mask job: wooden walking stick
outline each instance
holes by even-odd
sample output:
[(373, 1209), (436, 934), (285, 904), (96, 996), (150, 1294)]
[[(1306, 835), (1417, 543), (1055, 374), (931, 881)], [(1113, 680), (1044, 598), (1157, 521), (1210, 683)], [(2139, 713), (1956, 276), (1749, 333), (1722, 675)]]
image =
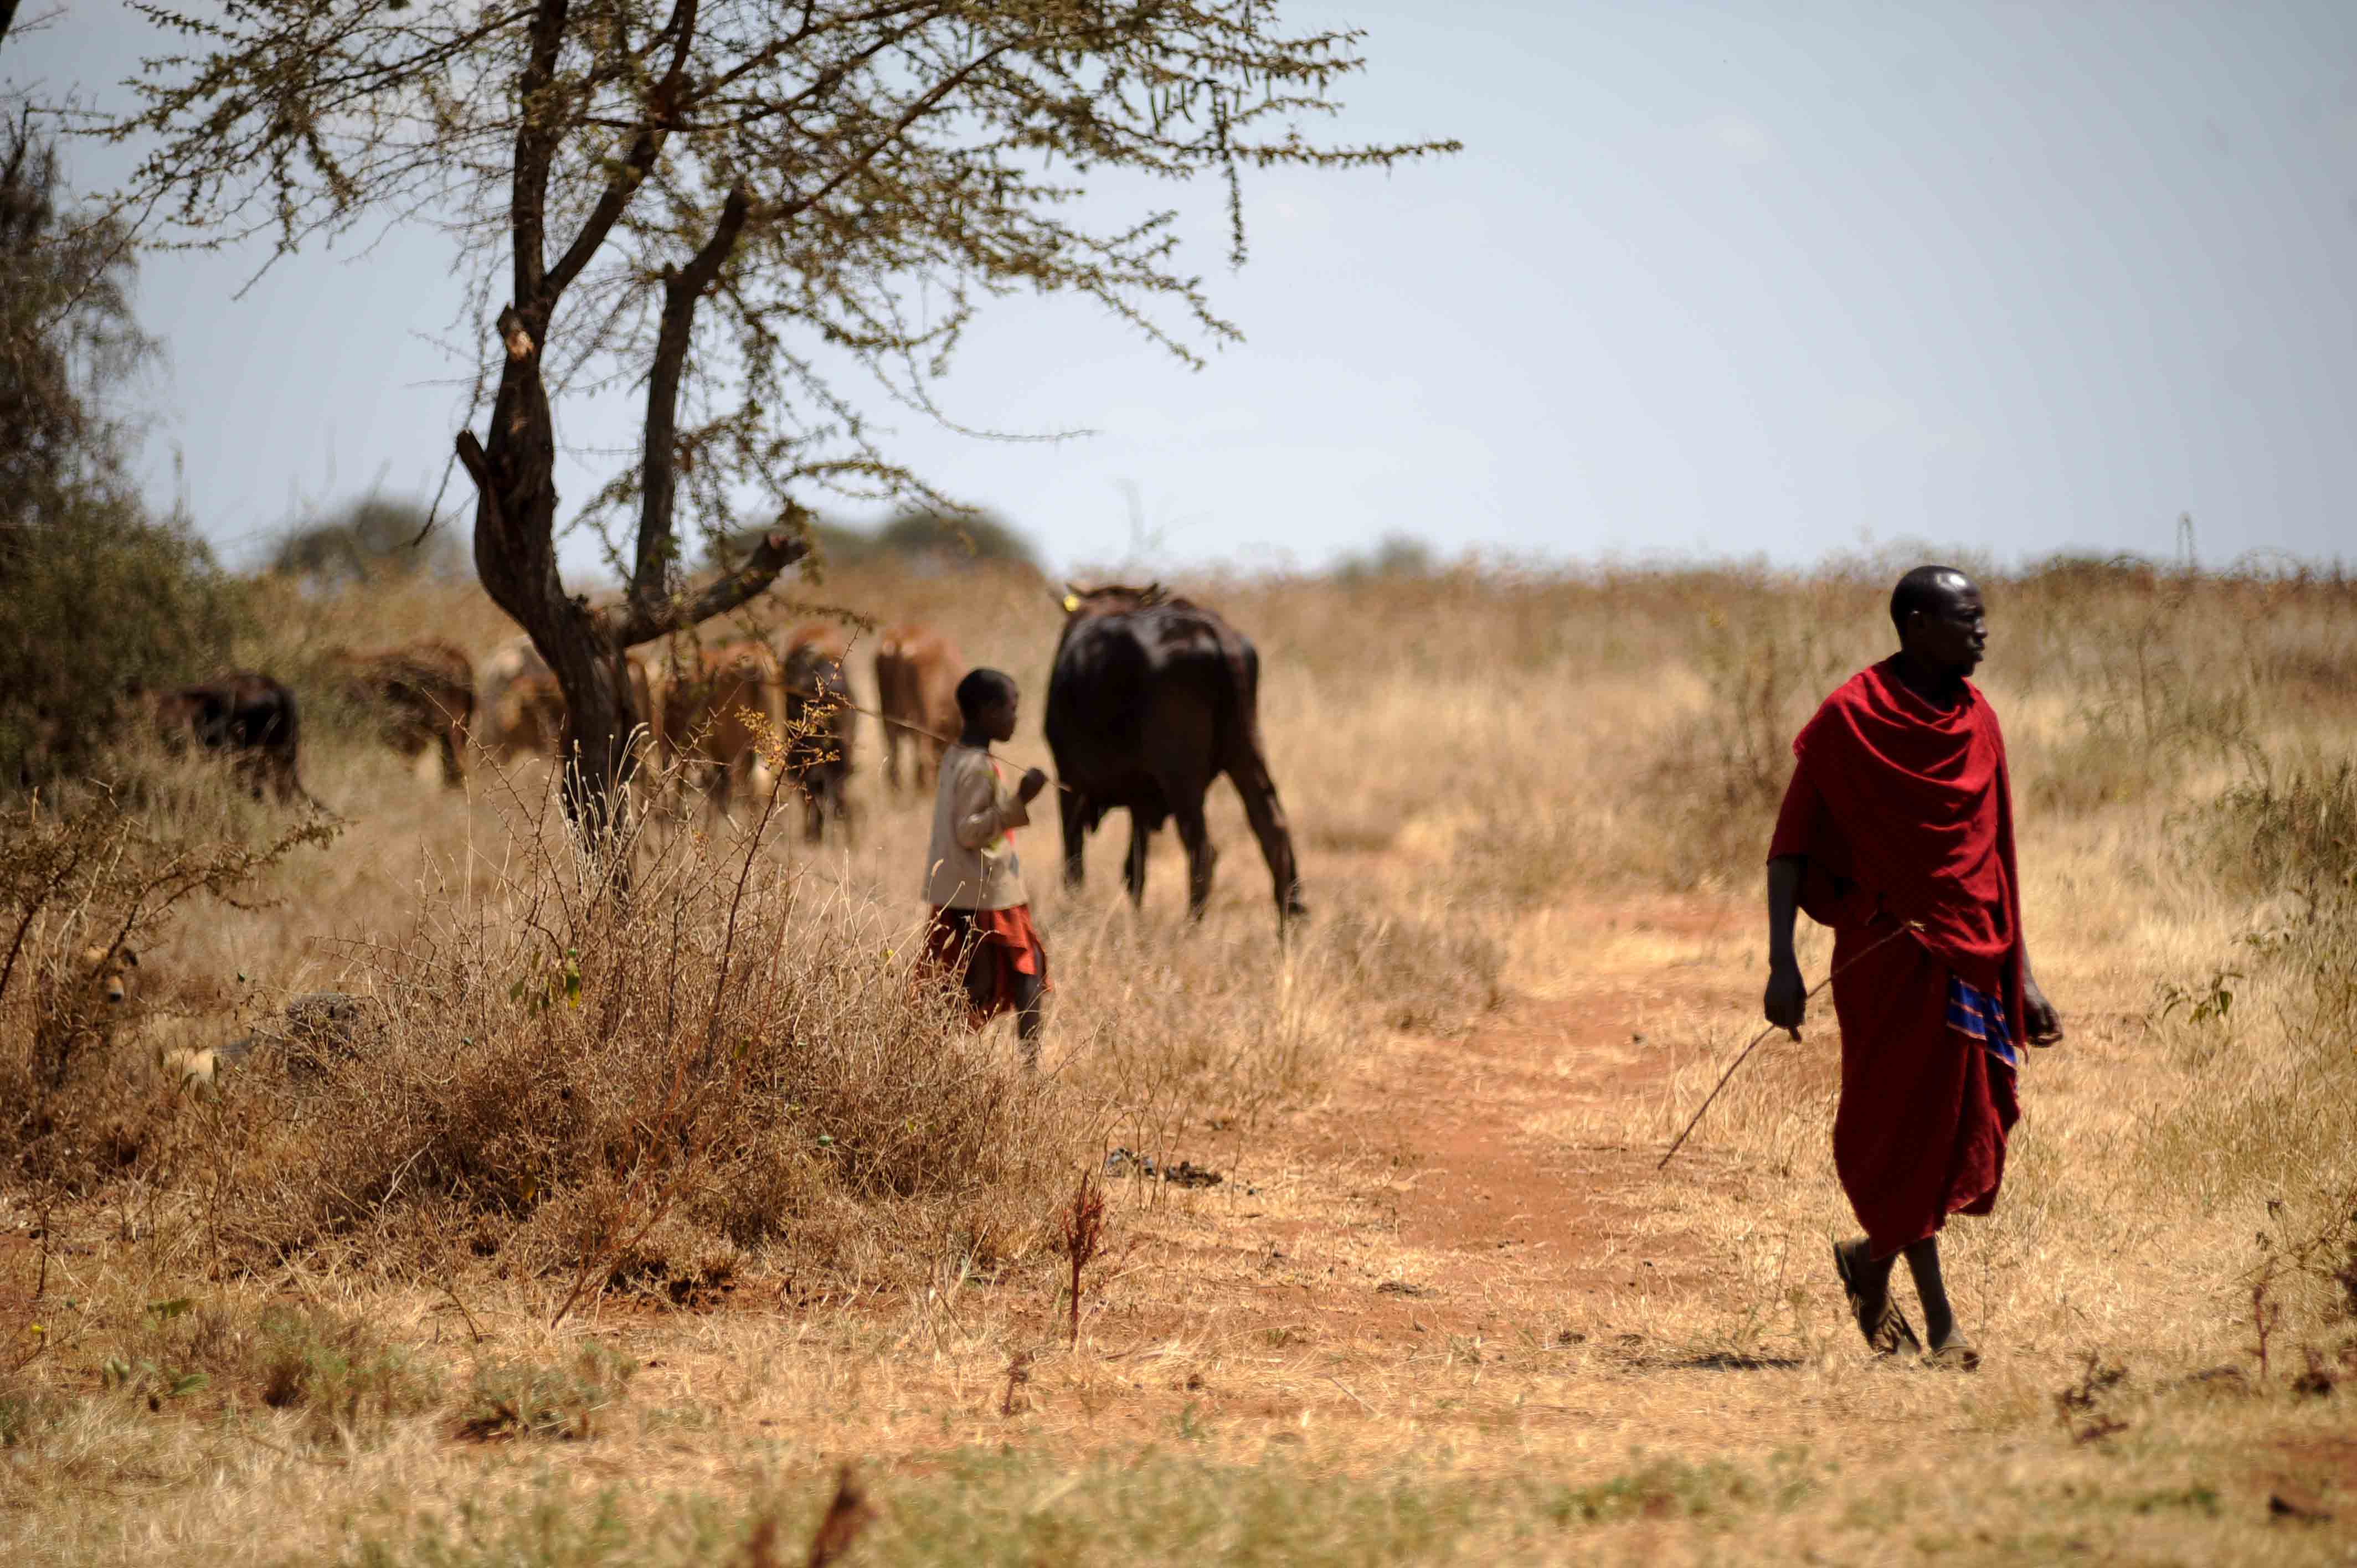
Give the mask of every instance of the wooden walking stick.
[[(1746, 1059), (1778, 1026), (1771, 1024), (1760, 1031), (1738, 1053), (1657, 1165), (1657, 1172), (1664, 1168)], [(1917, 928), (1911, 922), (1904, 923), (1828, 973), (1825, 979), (1809, 992), (1803, 1001), (1813, 999), (1829, 986), (1835, 976), (1896, 938)], [(1803, 1038), (1797, 1027), (1789, 1031), (1793, 1041), (1798, 1042)]]

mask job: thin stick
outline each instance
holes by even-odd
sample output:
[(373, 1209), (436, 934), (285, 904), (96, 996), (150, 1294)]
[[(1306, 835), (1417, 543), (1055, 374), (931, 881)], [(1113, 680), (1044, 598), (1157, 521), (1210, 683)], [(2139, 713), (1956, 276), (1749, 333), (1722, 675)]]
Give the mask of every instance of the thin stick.
[[(913, 735), (939, 742), (945, 746), (960, 744), (959, 738), (945, 736), (908, 721), (888, 715), (879, 711), (845, 700), (832, 704), (846, 711), (877, 718), (888, 728), (896, 728)], [(1076, 790), (1051, 778), (1051, 786), (1061, 791), (1078, 794)]]
[[(1665, 1167), (1670, 1159), (1675, 1155), (1734, 1074), (1756, 1047), (1778, 1028), (1771, 1024), (1757, 1034), (1730, 1064), (1709, 1094), (1670, 1146), (1656, 1166), (1657, 1173)], [(1795, 1041), (1801, 1038), (1798, 1030), (1789, 1031)], [(1812, 991), (1809, 994), (1813, 998), (1818, 991)]]
[[(1757, 1034), (1735, 1058), (1656, 1165), (1657, 1173), (1664, 1168), (1697, 1125), (1711, 1105), (1746, 1059), (1778, 1026), (1770, 1024)], [(1915, 929), (1911, 923), (1903, 924), (1830, 972), (1803, 1000), (1812, 999), (1826, 989), (1837, 974), (1900, 935)], [(1795, 1042), (1802, 1038), (1796, 1027), (1789, 1032)]]

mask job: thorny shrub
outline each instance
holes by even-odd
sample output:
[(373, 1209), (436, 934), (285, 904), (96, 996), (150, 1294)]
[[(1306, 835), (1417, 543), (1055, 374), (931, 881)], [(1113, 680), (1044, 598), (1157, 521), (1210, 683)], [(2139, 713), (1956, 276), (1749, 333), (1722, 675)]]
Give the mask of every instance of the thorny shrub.
[(2261, 961), (2286, 966), (2307, 994), (2292, 1026), (2326, 1054), (2346, 1055), (2357, 1042), (2357, 759), (2327, 764), (2314, 759), (2279, 772), (2261, 765), (2246, 781), (2224, 792), (2211, 809), (2209, 825), (2216, 871), (2226, 888), (2263, 900), (2263, 915), (2244, 940)]
[(82, 1191), (143, 1165), (155, 1153), (155, 1134), (169, 1112), (158, 1079), (117, 1047), (151, 1008), (135, 985), (118, 1001), (105, 983), (126, 950), (135, 955), (193, 900), (229, 899), (301, 847), (327, 844), (336, 834), (332, 823), (216, 811), (200, 829), (175, 813), (129, 811), (106, 789), (84, 789), (56, 799), (35, 795), (7, 806), (0, 822), (0, 1168), (50, 1194)]
[(971, 1251), (1003, 1253), (1033, 1240), (1057, 1171), (1070, 1168), (1069, 1122), (1057, 1091), (964, 1026), (956, 999), (921, 972), (919, 940), (800, 864), (789, 868), (763, 854), (761, 831), (729, 847), (696, 832), (642, 833), (628, 893), (544, 808), (517, 835), (521, 861), (490, 896), (449, 886), (429, 892), (423, 918), (406, 940), (356, 951), (385, 1018), (365, 1046), (308, 1062), (263, 1044), (225, 1099), (221, 1134), (228, 1152), (214, 1224), (221, 1243), (255, 1261), (350, 1241), (439, 1269), (466, 1252), (499, 1259), (503, 1272), (558, 1278), (565, 1308), (616, 1279), (708, 1276), (731, 1251), (786, 1240), (801, 1263), (863, 1269), (925, 1237), (958, 1235)]
[(1828, 616), (1824, 599), (1838, 593), (1839, 585), (1828, 583), (1803, 595), (1759, 596), (1708, 613), (1698, 653), (1710, 701), (1706, 728), (1707, 785), (1717, 807), (1772, 811), (1792, 771), (1792, 740), (1819, 704), (1857, 666), (1848, 634), (1853, 628)]
[(2357, 1351), (2357, 1185), (2336, 1184), (2299, 1200), (2270, 1202), (2266, 1227), (2255, 1234), (2256, 1258), (2238, 1285), (2250, 1293), (2254, 1317), (2263, 1326), (2271, 1319), (2295, 1336), (2321, 1335), (2334, 1338), (2343, 1357)]
[(2329, 902), (2357, 896), (2357, 760), (2344, 758), (2330, 766), (2318, 761), (2280, 772), (2262, 767), (2250, 779), (2225, 792), (2214, 805), (2212, 820), (2218, 870), (2232, 890), (2257, 897), (2288, 889), (2309, 900)]
[[(2235, 1288), (2256, 1289), (2278, 1310), (2287, 1304), (2306, 1322), (2344, 1325), (2357, 1315), (2357, 1187), (2347, 1160), (2357, 1141), (2357, 763), (2309, 760), (2280, 769), (2260, 767), (2193, 817), (2192, 858), (2201, 873), (2255, 907), (2233, 968), (2219, 967), (2190, 1011), (2223, 1037), (2204, 1062), (2208, 1086), (2161, 1125), (2154, 1168), (2229, 1173), (2265, 1197), (2268, 1218), (2260, 1232), (2261, 1260)], [(2244, 971), (2273, 993), (2270, 1023), (2283, 1036), (2281, 1048), (2254, 1053), (2236, 1035), (2249, 1009), (2230, 1004)]]

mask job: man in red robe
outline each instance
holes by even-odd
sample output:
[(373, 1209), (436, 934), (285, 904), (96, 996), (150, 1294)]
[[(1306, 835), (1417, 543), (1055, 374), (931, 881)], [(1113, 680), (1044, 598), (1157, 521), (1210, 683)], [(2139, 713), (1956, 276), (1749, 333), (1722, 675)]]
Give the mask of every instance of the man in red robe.
[(2034, 979), (2022, 938), (2010, 791), (2002, 733), (1987, 701), (1966, 679), (1985, 656), (1987, 621), (1980, 590), (1953, 567), (1925, 565), (1906, 574), (1889, 606), (1901, 648), (1831, 694), (1793, 743), (1798, 763), (1781, 811), (1769, 857), (1770, 976), (1762, 1005), (1769, 1023), (1798, 1033), (1809, 994), (1792, 947), (1796, 907), (1835, 931), (1831, 985), (1842, 1042), (1842, 1083), (1834, 1136), (1835, 1169), (1866, 1235), (1835, 1246), (1835, 1262), (1860, 1329), (1878, 1354), (1921, 1348), (1889, 1291), (1893, 1262), (1905, 1255), (1925, 1315), (1930, 1363), (1970, 1369), (1979, 1357), (1958, 1329), (1942, 1280), (1936, 1236), (1951, 1213), (1990, 1213), (2001, 1183), (2007, 1134), (2018, 1115), (2015, 1079), (2019, 1044), (2050, 1045), (2061, 1036), (2061, 1020)]

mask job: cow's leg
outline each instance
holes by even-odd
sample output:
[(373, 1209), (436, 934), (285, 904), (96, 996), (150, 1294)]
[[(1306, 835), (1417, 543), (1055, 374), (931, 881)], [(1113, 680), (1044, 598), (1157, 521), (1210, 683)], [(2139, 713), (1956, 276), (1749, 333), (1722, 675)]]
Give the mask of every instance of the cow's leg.
[(466, 745), (466, 732), (461, 723), (454, 719), (447, 722), (439, 733), (443, 778), (446, 787), (461, 788), (465, 782), (464, 749)]
[(897, 793), (900, 786), (900, 755), (904, 736), (898, 725), (887, 719), (884, 725), (884, 771), (888, 787)]
[(296, 750), (291, 746), (284, 753), (276, 754), (274, 759), (274, 792), (280, 802), (287, 804), (303, 803), (316, 805), (319, 804), (300, 783)]
[(1203, 914), (1212, 885), (1217, 852), (1210, 838), (1203, 808), (1203, 789), (1200, 787), (1176, 794), (1174, 815), (1189, 860), (1189, 913), (1190, 919), (1200, 919)]
[(1085, 877), (1084, 854), (1086, 829), (1084, 825), (1085, 801), (1077, 792), (1067, 789), (1058, 789), (1063, 849), (1064, 880), (1067, 886), (1076, 889), (1083, 886)]
[(1131, 813), (1131, 833), (1124, 865), (1124, 882), (1134, 905), (1141, 906), (1146, 890), (1148, 855), (1152, 832), (1140, 820), (1134, 809)]
[(716, 811), (723, 822), (734, 826), (733, 811), (736, 779), (739, 764), (737, 759), (729, 759), (709, 765), (710, 786), (707, 795), (707, 811)]
[(1280, 923), (1307, 914), (1287, 819), (1265, 761), (1256, 749), (1247, 751), (1229, 770), (1270, 871)]
[(825, 810), (824, 786), (806, 773), (802, 780), (801, 789), (804, 808), (804, 837), (807, 843), (817, 843), (823, 836)]
[(841, 829), (845, 846), (849, 847), (855, 840), (855, 826), (846, 775), (837, 774), (829, 779), (829, 792), (831, 811)]

